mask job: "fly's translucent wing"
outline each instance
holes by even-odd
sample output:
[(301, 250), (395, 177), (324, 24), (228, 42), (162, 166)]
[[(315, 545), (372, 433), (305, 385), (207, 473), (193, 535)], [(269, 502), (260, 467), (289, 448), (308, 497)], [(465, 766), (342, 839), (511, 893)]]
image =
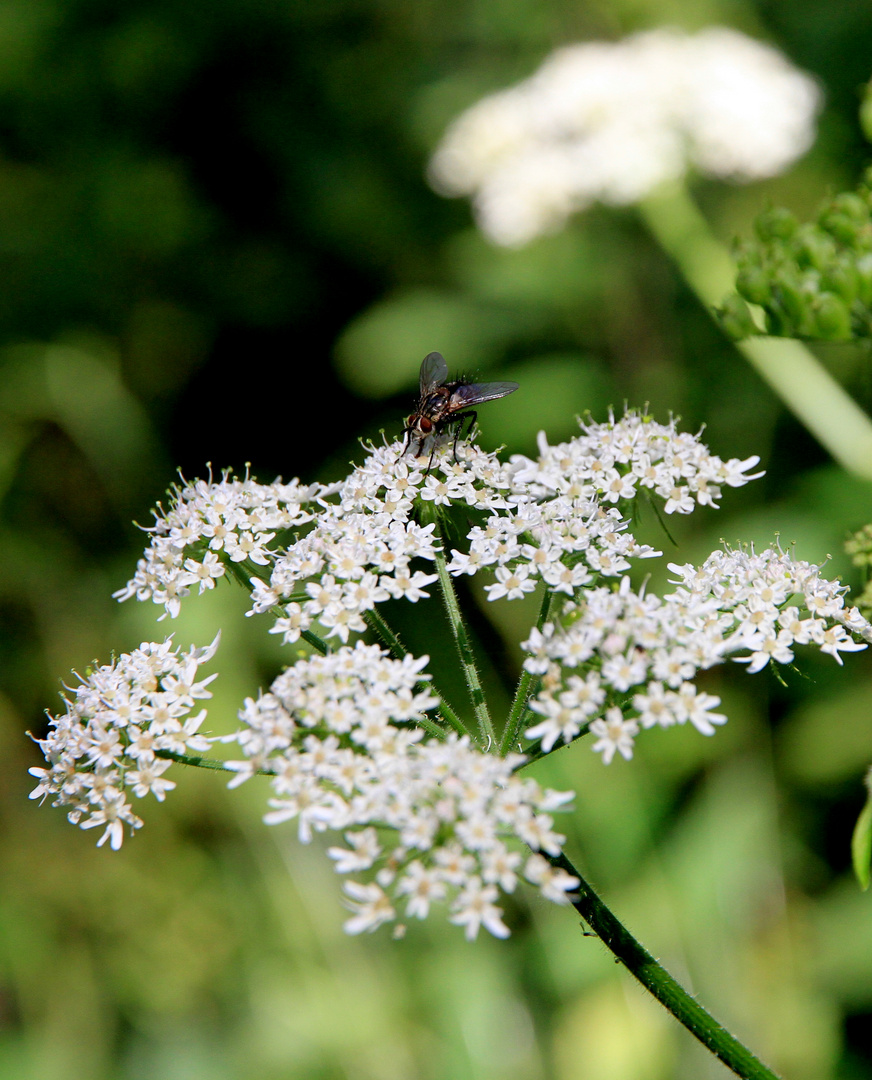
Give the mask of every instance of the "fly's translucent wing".
[(424, 359), (421, 365), (419, 379), (420, 395), (422, 399), (431, 391), (447, 381), (448, 373), (447, 363), (439, 352), (431, 352)]
[(449, 401), (449, 405), (452, 410), (467, 408), (480, 403), (506, 396), (518, 389), (519, 384), (512, 381), (497, 381), (499, 382), (461, 384), (452, 391)]

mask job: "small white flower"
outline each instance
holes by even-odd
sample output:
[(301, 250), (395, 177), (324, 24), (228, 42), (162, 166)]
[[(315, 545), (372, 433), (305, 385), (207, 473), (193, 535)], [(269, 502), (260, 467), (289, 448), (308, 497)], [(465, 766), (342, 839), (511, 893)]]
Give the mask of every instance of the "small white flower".
[(382, 850), (378, 842), (377, 834), (375, 828), (369, 828), (356, 832), (350, 832), (346, 834), (345, 839), (351, 845), (351, 851), (336, 847), (329, 847), (328, 856), (335, 861), (337, 873), (343, 873), (356, 872), (369, 869), (380, 855)]
[(443, 901), (447, 894), (446, 884), (435, 869), (425, 867), (420, 861), (416, 860), (408, 866), (398, 882), (396, 891), (398, 895), (409, 897), (405, 913), (411, 917), (423, 919), (429, 915), (431, 903)]
[(538, 886), (543, 895), (554, 903), (567, 904), (571, 902), (571, 893), (580, 885), (580, 880), (561, 868), (554, 868), (541, 854), (535, 853), (530, 856), (525, 865), (524, 876), (529, 882)]
[(356, 914), (344, 924), (345, 931), (351, 935), (373, 931), (386, 921), (392, 921), (395, 917), (395, 912), (385, 892), (375, 883), (364, 885), (348, 880), (343, 886), (348, 898), (347, 907)]
[(844, 652), (860, 651), (868, 646), (864, 643), (855, 642), (847, 633), (843, 626), (837, 625), (827, 629), (816, 637), (816, 642), (819, 646), (821, 651), (832, 655), (841, 666), (843, 662), (839, 653)]
[(579, 733), (586, 720), (585, 712), (576, 706), (564, 704), (562, 700), (556, 700), (549, 695), (543, 695), (538, 699), (532, 702), (530, 707), (533, 711), (545, 715), (545, 720), (529, 728), (524, 732), (525, 738), (532, 740), (541, 740), (542, 751), (548, 753), (560, 738), (566, 744), (572, 741)]
[(530, 578), (528, 569), (524, 565), (520, 565), (513, 570), (503, 566), (498, 567), (495, 573), (496, 583), (484, 587), (490, 601), (504, 597), (511, 599), (517, 599), (534, 590), (536, 586), (536, 581)]
[(518, 881), (516, 871), (522, 860), (520, 852), (510, 850), (500, 843), (495, 843), (482, 855), (482, 877), (485, 883), (497, 884), (501, 890), (507, 893), (513, 892)]
[(790, 663), (794, 657), (791, 647), (795, 639), (793, 635), (787, 628), (778, 633), (757, 631), (748, 635), (745, 640), (746, 647), (751, 649), (751, 655), (747, 657), (735, 657), (736, 662), (747, 663), (747, 669), (749, 673), (755, 673), (761, 670), (771, 661), (775, 661), (779, 663)]
[(710, 710), (720, 704), (720, 699), (715, 696), (699, 692), (692, 683), (684, 682), (671, 699), (673, 711), (679, 724), (689, 720), (703, 735), (714, 735), (715, 725), (725, 724), (727, 717), (721, 714), (712, 713)]
[(167, 792), (177, 787), (175, 782), (163, 778), (163, 774), (171, 765), (171, 761), (158, 759), (151, 762), (147, 765), (142, 765), (136, 770), (130, 770), (127, 774), (126, 781), (137, 797), (143, 797), (150, 791), (160, 802), (164, 801)]
[(474, 940), (482, 926), (494, 936), (500, 938), (508, 937), (510, 932), (501, 919), (502, 911), (492, 903), (498, 897), (498, 890), (494, 885), (484, 884), (477, 878), (472, 878), (461, 892), (452, 906), (451, 922), (465, 927), (465, 936), (468, 941)]
[(661, 682), (653, 681), (648, 683), (645, 693), (639, 693), (633, 696), (633, 706), (638, 712), (638, 721), (644, 729), (654, 726), (668, 727), (678, 722), (672, 704), (675, 695), (665, 690)]
[(641, 650), (632, 650), (626, 654), (611, 657), (603, 662), (601, 673), (604, 682), (620, 692), (624, 692), (644, 681), (648, 672), (648, 659)]
[(427, 586), (438, 580), (438, 576), (427, 574), (421, 571), (411, 573), (407, 570), (398, 568), (394, 576), (382, 579), (386, 592), (398, 599), (404, 599), (415, 602), (431, 595), (425, 590)]
[(635, 720), (624, 718), (620, 708), (612, 707), (607, 710), (604, 718), (591, 721), (590, 730), (598, 738), (592, 748), (596, 752), (602, 752), (604, 764), (609, 764), (617, 751), (628, 761), (632, 756), (634, 740), (640, 728)]

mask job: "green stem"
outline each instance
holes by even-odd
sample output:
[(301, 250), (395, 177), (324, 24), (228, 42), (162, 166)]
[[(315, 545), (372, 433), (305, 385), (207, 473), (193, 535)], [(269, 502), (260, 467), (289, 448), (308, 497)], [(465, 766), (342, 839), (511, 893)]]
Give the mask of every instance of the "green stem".
[(301, 630), (301, 637), (315, 648), (319, 652), (323, 655), (326, 655), (332, 651), (331, 646), (324, 640), (309, 630)]
[[(872, 480), (872, 421), (830, 375), (805, 345), (795, 339), (751, 338), (734, 344), (786, 405), (840, 464), (861, 477)], [(677, 264), (688, 284), (707, 308), (712, 309), (734, 290), (735, 267), (727, 249), (714, 237), (707, 222), (681, 183), (664, 186), (639, 204), (640, 213), (652, 233)]]
[[(195, 767), (230, 772), (234, 772), (237, 770), (230, 769), (225, 762), (216, 759), (179, 753), (168, 750), (154, 750), (155, 756), (175, 762)], [(265, 775), (272, 775), (261, 770), (257, 770)]]
[[(250, 578), (255, 576), (265, 581), (260, 568), (249, 561), (242, 563), (235, 563), (226, 558), (225, 565), (228, 576), (234, 579), (246, 589), (251, 590)], [(321, 654), (326, 655), (333, 650), (330, 644), (310, 630), (302, 630), (300, 636)], [(281, 611), (281, 605), (274, 605), (273, 610)]]
[(264, 568), (248, 560), (241, 562), (235, 562), (224, 555), (223, 561), (227, 575), (237, 581), (241, 586), (251, 593), (251, 578), (256, 577), (262, 581), (267, 582), (269, 577), (264, 575)]
[[(505, 757), (517, 741), (522, 724), (528, 710), (527, 704), (535, 683), (538, 677), (523, 669), (517, 687), (504, 730), (500, 746), (500, 756)], [(546, 590), (543, 596), (536, 627), (540, 631), (547, 621), (551, 606), (552, 594), (546, 585)]]
[(629, 932), (599, 897), (565, 855), (549, 857), (551, 865), (563, 869), (581, 881), (573, 896), (572, 904), (603, 943), (639, 982), (692, 1034), (738, 1076), (746, 1080), (778, 1080), (777, 1075), (767, 1067), (704, 1009)]
[(402, 659), (408, 651), (396, 633), (383, 618), (376, 608), (364, 611), (363, 616), (369, 627), (374, 631), (388, 651), (396, 659)]
[(435, 555), (436, 567), (446, 610), (466, 680), (475, 714), (482, 737), (488, 748), (496, 741), (493, 726), (477, 670), (473, 653), (451, 578), (447, 568), (444, 551), (440, 550)]
[[(436, 721), (426, 715), (422, 715), (410, 724), (422, 728), (435, 737), (440, 740), (444, 740), (445, 736), (445, 729)], [(424, 684), (429, 689), (429, 684)], [(440, 712), (442, 711), (440, 706)]]
[[(398, 636), (382, 617), (375, 608), (364, 612), (364, 620), (377, 635), (393, 657), (401, 660), (408, 652)], [(420, 691), (434, 690), (440, 698), (439, 711), (444, 720), (460, 735), (467, 735), (468, 731), (456, 713), (447, 702), (443, 694), (435, 688), (430, 680), (421, 680), (415, 687)], [(421, 726), (440, 738), (444, 738), (444, 730), (431, 720), (424, 718), (421, 722)]]

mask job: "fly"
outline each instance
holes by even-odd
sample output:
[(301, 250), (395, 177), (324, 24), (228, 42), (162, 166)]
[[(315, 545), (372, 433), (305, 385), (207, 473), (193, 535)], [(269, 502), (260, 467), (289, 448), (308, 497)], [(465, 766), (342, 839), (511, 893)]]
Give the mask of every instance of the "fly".
[[(403, 453), (407, 451), (415, 439), (418, 443), (416, 456), (420, 455), (424, 443), (429, 436), (438, 434), (451, 425), (455, 425), (454, 454), (456, 459), (457, 443), (465, 421), (469, 420), (466, 435), (468, 437), (477, 419), (477, 413), (472, 407), (487, 401), (503, 397), (518, 389), (518, 383), (510, 381), (474, 383), (461, 379), (447, 382), (448, 368), (443, 356), (437, 352), (430, 352), (422, 362), (419, 378), (419, 396), (413, 413), (408, 417), (404, 431), (406, 438)], [(435, 450), (435, 444), (430, 456), (429, 472)]]

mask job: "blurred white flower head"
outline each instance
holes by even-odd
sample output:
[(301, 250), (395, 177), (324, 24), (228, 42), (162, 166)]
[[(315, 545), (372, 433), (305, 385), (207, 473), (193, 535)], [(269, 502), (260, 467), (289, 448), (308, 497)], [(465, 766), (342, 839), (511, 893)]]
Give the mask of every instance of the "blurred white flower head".
[(821, 93), (812, 79), (792, 66), (779, 51), (727, 28), (713, 27), (694, 35), (664, 29), (643, 33), (614, 44), (586, 43), (564, 47), (551, 54), (534, 75), (513, 87), (482, 99), (452, 123), (430, 163), (429, 178), (436, 191), (448, 196), (472, 196), (479, 226), (495, 243), (519, 247), (539, 235), (560, 229), (570, 214), (597, 201), (615, 205), (634, 203), (664, 181), (677, 178), (690, 166), (710, 175), (742, 182), (772, 176), (784, 170), (811, 146)]

